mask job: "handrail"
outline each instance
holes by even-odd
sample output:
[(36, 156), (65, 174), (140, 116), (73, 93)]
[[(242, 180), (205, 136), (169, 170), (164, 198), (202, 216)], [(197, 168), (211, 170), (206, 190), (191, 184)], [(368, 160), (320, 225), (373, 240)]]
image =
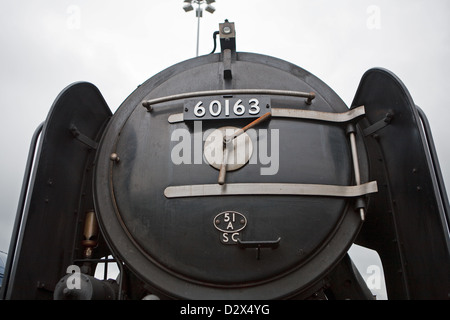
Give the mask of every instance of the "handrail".
[(22, 220), (29, 187), (30, 179), (32, 172), (36, 151), (37, 144), (43, 129), (45, 122), (42, 122), (36, 129), (32, 137), (31, 141), (24, 175), (17, 211), (16, 217), (10, 243), (8, 256), (5, 268), (5, 272), (1, 290), (0, 291), (0, 299), (6, 299), (6, 295), (8, 288), (10, 275), (13, 262), (15, 257), (17, 242), (18, 242), (19, 232), (21, 229)]

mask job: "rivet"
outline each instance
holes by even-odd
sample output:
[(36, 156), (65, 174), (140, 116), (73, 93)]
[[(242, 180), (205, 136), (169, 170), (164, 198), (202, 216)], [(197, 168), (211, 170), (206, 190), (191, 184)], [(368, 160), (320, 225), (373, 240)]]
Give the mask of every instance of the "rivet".
[(110, 155), (110, 159), (115, 162), (118, 163), (120, 160), (119, 156), (115, 153), (113, 153)]

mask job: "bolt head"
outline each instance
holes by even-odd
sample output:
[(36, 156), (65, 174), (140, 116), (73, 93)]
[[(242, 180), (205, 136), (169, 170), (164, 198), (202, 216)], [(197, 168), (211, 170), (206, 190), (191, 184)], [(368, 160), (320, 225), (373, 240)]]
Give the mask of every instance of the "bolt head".
[(231, 27), (227, 26), (226, 26), (222, 29), (223, 33), (227, 34), (230, 34), (232, 30)]

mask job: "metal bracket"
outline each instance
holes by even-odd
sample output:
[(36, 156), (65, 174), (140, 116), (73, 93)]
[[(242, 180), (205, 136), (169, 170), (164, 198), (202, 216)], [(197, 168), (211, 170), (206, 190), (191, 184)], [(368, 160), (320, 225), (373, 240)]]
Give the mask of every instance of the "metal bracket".
[(374, 133), (388, 125), (389, 125), (392, 120), (393, 116), (393, 113), (389, 112), (388, 112), (383, 119), (380, 120), (368, 127), (363, 130), (364, 136), (368, 136)]
[(357, 197), (372, 193), (378, 192), (377, 181), (372, 181), (367, 183), (351, 186), (332, 185), (310, 184), (274, 183), (230, 183), (225, 185), (213, 184), (188, 185), (172, 186), (167, 187), (164, 191), (165, 197), (169, 198), (197, 197), (214, 196), (258, 195), (277, 195), (281, 196), (285, 195), (306, 196), (348, 197)]
[(234, 22), (230, 22), (226, 19), (225, 22), (219, 24), (219, 31), (220, 37), (221, 51), (224, 51), (225, 49), (229, 49), (234, 52), (236, 51), (236, 39), (235, 26)]
[(72, 134), (74, 137), (75, 138), (90, 148), (95, 150), (98, 146), (98, 143), (93, 140), (80, 132), (76, 126), (72, 124), (70, 128), (70, 130)]
[(232, 73), (231, 66), (232, 60), (231, 56), (232, 54), (231, 49), (225, 49), (223, 52), (223, 65), (224, 71), (223, 75), (224, 79), (228, 80), (232, 79)]
[(269, 248), (274, 249), (278, 248), (279, 244), (281, 240), (280, 236), (277, 240), (261, 241), (243, 241), (239, 239), (237, 241), (239, 247), (243, 249), (252, 248), (256, 248), (257, 250), (257, 254), (256, 259), (260, 261), (260, 249), (263, 248)]

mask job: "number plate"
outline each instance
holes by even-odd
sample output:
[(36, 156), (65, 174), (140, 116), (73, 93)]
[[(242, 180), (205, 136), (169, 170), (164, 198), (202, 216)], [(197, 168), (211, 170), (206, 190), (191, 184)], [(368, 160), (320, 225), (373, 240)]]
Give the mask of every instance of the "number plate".
[(209, 97), (193, 99), (188, 99), (184, 101), (184, 120), (203, 120), (226, 119), (251, 118), (257, 118), (266, 113), (271, 111), (270, 98), (268, 97), (241, 96), (235, 97), (226, 97), (220, 96), (218, 97)]

